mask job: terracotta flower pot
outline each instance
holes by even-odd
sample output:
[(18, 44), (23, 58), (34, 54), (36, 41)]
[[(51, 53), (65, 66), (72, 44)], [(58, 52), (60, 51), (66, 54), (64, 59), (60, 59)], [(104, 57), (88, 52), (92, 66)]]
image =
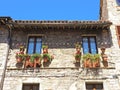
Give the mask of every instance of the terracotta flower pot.
[(102, 47), (101, 50), (101, 51), (104, 55), (106, 48), (104, 47)]
[(87, 68), (91, 68), (92, 67), (92, 63), (90, 59), (86, 59), (86, 61), (85, 59), (83, 65), (86, 69), (87, 66)]
[(45, 61), (43, 62), (48, 62), (48, 58), (46, 57), (45, 56), (43, 60)]
[(105, 54), (103, 54), (102, 57), (103, 61), (108, 61), (108, 56)]
[(98, 67), (100, 67), (100, 63), (97, 61), (95, 62), (93, 62), (92, 65), (93, 68)]
[(15, 60), (17, 60), (17, 63), (21, 63), (22, 62), (22, 58), (20, 57), (19, 57)]
[(35, 58), (34, 63), (34, 68), (38, 67), (36, 66), (39, 65), (40, 66), (41, 65), (41, 61), (40, 58)]
[(108, 62), (107, 61), (103, 61), (103, 65), (106, 69), (108, 66)]

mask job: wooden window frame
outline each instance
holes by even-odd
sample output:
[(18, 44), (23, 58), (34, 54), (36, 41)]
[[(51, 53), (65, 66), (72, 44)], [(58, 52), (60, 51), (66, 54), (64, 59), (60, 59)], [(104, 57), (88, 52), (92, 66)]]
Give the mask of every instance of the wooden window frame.
[[(29, 45), (28, 47), (30, 38), (34, 38), (35, 40), (34, 39), (34, 44), (33, 55), (35, 53), (36, 45), (36, 40), (37, 38), (41, 38), (42, 40), (42, 36), (40, 35), (29, 35), (27, 41), (27, 48), (26, 53), (28, 53), (28, 49)], [(42, 45), (41, 48), (42, 50)]]
[[(94, 37), (95, 41), (96, 49), (96, 53), (98, 53), (97, 45), (96, 36), (82, 36), (82, 43), (83, 43), (83, 38), (86, 37), (88, 38), (88, 42), (89, 52), (90, 54), (91, 52), (90, 39), (92, 37)], [(82, 47), (84, 47), (83, 44), (82, 44)], [(84, 52), (83, 51), (83, 53), (84, 53)]]

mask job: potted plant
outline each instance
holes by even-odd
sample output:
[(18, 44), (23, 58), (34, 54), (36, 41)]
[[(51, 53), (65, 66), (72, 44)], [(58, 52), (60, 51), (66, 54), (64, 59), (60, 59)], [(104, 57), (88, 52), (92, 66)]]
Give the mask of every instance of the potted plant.
[(43, 51), (43, 53), (48, 53), (48, 46), (46, 45), (42, 45)]
[(83, 65), (84, 67), (93, 68), (101, 66), (100, 65), (100, 55), (98, 54), (94, 54), (86, 53), (88, 54), (84, 54), (83, 57)]
[(39, 54), (34, 53), (36, 54), (32, 54), (30, 58), (30, 61), (34, 63), (34, 60), (39, 60), (41, 57), (41, 55)]
[(106, 48), (105, 47), (101, 47), (101, 54), (105, 54), (105, 52)]
[(89, 53), (85, 54), (83, 56), (83, 66), (86, 67), (91, 68), (92, 66), (93, 55)]
[[(30, 62), (31, 60), (31, 64), (33, 64), (34, 68), (36, 68), (37, 64), (40, 66), (41, 64), (41, 55), (36, 53), (32, 55), (31, 54)], [(31, 65), (31, 66), (32, 66), (32, 65)]]
[(76, 54), (75, 57), (76, 62), (80, 62), (81, 58), (81, 54)]
[(16, 54), (16, 57), (17, 63), (21, 63), (25, 58), (25, 55), (23, 54)]
[(105, 68), (108, 67), (108, 57), (106, 53), (105, 55), (105, 51), (106, 49), (107, 48), (103, 47), (101, 49), (101, 54), (103, 65)]
[(93, 69), (95, 67), (100, 67), (100, 55), (98, 54), (94, 54), (94, 58), (92, 59), (93, 61), (92, 60), (92, 65)]
[(76, 50), (75, 57), (76, 62), (80, 62), (81, 58), (81, 46), (78, 41), (75, 45)]
[(106, 68), (107, 66), (108, 68), (108, 56), (105, 54), (103, 54), (102, 56), (101, 54), (103, 66)]
[(76, 50), (77, 49), (81, 49), (81, 46), (78, 41), (75, 45)]
[(28, 67), (32, 67), (33, 66), (33, 62), (29, 61), (31, 60), (31, 56), (27, 54), (25, 54), (25, 60), (24, 64), (25, 68)]
[(43, 54), (43, 57), (42, 57), (45, 63), (46, 62), (51, 61), (51, 56), (47, 53)]
[(24, 59), (24, 46), (20, 46), (19, 49), (18, 53), (17, 51), (16, 53), (16, 57), (17, 63), (21, 63)]
[(24, 54), (25, 60), (26, 61), (28, 61), (30, 59), (30, 55), (26, 54)]

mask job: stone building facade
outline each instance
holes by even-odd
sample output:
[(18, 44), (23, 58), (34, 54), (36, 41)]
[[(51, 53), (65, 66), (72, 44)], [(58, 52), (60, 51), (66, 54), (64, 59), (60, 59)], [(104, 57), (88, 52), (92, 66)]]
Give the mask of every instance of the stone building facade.
[[(120, 58), (119, 51), (120, 53), (119, 44), (119, 31), (120, 21), (119, 17), (120, 13), (119, 7), (115, 0), (101, 0), (100, 5), (100, 21), (39, 21), (15, 20), (10, 17), (0, 17), (0, 57), (1, 55), (0, 62), (0, 90), (120, 90), (120, 69), (119, 67), (120, 63), (119, 56)], [(44, 55), (43, 47), (44, 45), (48, 46), (48, 51), (49, 55), (55, 57), (48, 63), (41, 59), (41, 64), (37, 66), (30, 64), (28, 68), (26, 65), (27, 61), (25, 60), (21, 63), (17, 63), (16, 57), (16, 53), (18, 53), (20, 49), (20, 46), (24, 47), (24, 54), (29, 54), (31, 55), (36, 52), (39, 52), (39, 54)], [(100, 63), (99, 67), (85, 67), (83, 63), (83, 56), (88, 52), (93, 54), (98, 53), (100, 56)], [(81, 61), (75, 61), (76, 50), (77, 50), (75, 46), (78, 41), (81, 46)], [(107, 56), (107, 67), (103, 63), (102, 51), (101, 48), (105, 48), (105, 53)], [(36, 41), (35, 45), (32, 44)]]

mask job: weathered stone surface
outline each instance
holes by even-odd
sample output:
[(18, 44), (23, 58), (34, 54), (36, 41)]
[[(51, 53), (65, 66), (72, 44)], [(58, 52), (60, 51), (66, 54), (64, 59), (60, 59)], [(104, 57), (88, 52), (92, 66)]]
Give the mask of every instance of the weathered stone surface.
[[(32, 31), (32, 30), (28, 31), (16, 30), (12, 31), (12, 49), (9, 53), (8, 60), (6, 57), (8, 44), (7, 46), (7, 38), (8, 34), (7, 30), (4, 30), (4, 28), (1, 28), (0, 33), (0, 72), (2, 72), (0, 75), (0, 82), (2, 79), (4, 70), (5, 60), (7, 60), (7, 69), (5, 75), (4, 85), (3, 90), (21, 90), (22, 88), (23, 83), (39, 83), (40, 85), (39, 90), (86, 90), (85, 84), (86, 82), (99, 83), (103, 82), (103, 86), (105, 90), (120, 90), (120, 84), (119, 86), (120, 80), (120, 49), (118, 43), (118, 39), (116, 31), (116, 26), (120, 26), (120, 9), (117, 5), (115, 0), (100, 0), (103, 1), (103, 5), (101, 8), (102, 12), (101, 13), (101, 20), (108, 20), (114, 23), (110, 26), (110, 30), (88, 30), (90, 31), (82, 30), (42, 30), (38, 31), (36, 30)], [(25, 70), (22, 68), (18, 70), (16, 66), (16, 61), (15, 57), (16, 53), (19, 49), (20, 44), (25, 46), (25, 51), (26, 53), (27, 43), (27, 39), (29, 34), (40, 34), (44, 35), (42, 39), (42, 43), (48, 45), (49, 47), (49, 53), (54, 56), (54, 58), (48, 68), (44, 68), (43, 64), (42, 67), (38, 70), (39, 69), (29, 70), (30, 69)], [(82, 43), (82, 36), (87, 36), (96, 36), (98, 51), (99, 55), (101, 53), (101, 49), (100, 51), (101, 46), (105, 46), (106, 48), (106, 53), (108, 56), (108, 64), (109, 68), (90, 69), (82, 68), (82, 66), (81, 62), (79, 68), (76, 68), (75, 63), (74, 65), (75, 60), (74, 56), (75, 52), (75, 43), (78, 42)]]

